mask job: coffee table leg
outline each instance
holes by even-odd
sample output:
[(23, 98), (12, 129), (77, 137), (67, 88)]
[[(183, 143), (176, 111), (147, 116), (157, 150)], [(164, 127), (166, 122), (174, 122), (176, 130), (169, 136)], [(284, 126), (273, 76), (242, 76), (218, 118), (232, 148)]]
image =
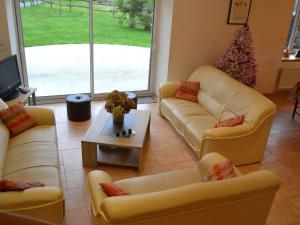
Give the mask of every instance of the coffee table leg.
[(143, 163), (144, 157), (144, 147), (140, 149), (138, 149), (138, 155), (139, 153), (138, 158), (139, 161), (138, 162), (138, 172), (142, 172)]
[(96, 167), (97, 165), (97, 144), (82, 142), (81, 141), (82, 149), (82, 162), (83, 166), (88, 167)]

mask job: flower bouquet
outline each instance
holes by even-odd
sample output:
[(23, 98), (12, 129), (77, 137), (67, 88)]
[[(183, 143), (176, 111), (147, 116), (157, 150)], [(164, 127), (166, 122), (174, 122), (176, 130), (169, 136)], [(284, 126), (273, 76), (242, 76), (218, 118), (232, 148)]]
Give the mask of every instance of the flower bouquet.
[(124, 114), (125, 114), (129, 113), (131, 109), (135, 106), (135, 102), (133, 100), (129, 99), (126, 93), (115, 90), (114, 90), (106, 96), (106, 100), (105, 109), (108, 111), (106, 112), (112, 113), (113, 118), (113, 122), (116, 124), (123, 124), (124, 120)]

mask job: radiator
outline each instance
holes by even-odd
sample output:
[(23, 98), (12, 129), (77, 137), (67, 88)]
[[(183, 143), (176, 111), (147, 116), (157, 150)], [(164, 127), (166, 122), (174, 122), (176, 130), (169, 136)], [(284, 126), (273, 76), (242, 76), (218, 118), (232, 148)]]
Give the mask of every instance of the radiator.
[(300, 66), (292, 66), (288, 67), (284, 67), (280, 69), (278, 78), (277, 85), (276, 84), (277, 89), (289, 89), (293, 87), (299, 80), (300, 82)]

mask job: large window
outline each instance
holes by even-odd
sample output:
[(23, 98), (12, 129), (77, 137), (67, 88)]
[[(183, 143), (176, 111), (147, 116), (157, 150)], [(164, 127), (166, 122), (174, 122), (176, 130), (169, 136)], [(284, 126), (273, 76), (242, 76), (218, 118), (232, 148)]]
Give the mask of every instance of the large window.
[(153, 49), (152, 49), (154, 25), (155, 0), (126, 1), (121, 0), (36, 0), (15, 0), (20, 17), (19, 26), (23, 35), (20, 39), (24, 46), (24, 54), (22, 60), (27, 75), (29, 86), (37, 88), (37, 93), (38, 100), (53, 98), (53, 99), (62, 98), (66, 95), (74, 93), (87, 93), (101, 97), (101, 94), (109, 92), (116, 89), (124, 91), (134, 91), (144, 95), (152, 93), (151, 78), (153, 62), (152, 57)]
[(300, 12), (299, 14), (300, 7), (299, 0), (296, 0), (292, 16), (291, 21), (290, 27), (286, 44), (286, 50), (290, 53), (294, 53), (298, 50), (296, 49), (300, 49), (300, 28), (299, 30), (300, 22), (299, 24), (300, 16)]

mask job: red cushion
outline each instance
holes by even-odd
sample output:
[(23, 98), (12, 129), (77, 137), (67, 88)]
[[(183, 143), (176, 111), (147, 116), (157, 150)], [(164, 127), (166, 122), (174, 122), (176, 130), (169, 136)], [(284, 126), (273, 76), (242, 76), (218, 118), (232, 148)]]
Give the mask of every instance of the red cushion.
[(219, 121), (216, 125), (215, 123), (214, 128), (223, 127), (231, 127), (235, 126), (240, 125), (244, 122), (244, 115), (240, 116), (236, 116), (236, 117), (225, 120)]
[(111, 197), (114, 196), (122, 196), (131, 194), (127, 191), (111, 183), (106, 183), (103, 182), (99, 183), (99, 184), (103, 190), (107, 195)]
[(181, 81), (180, 81), (177, 86), (177, 89), (175, 94), (175, 98), (183, 99), (188, 100), (193, 102), (197, 102), (197, 97), (200, 86), (200, 82)]
[(23, 191), (27, 189), (37, 187), (42, 187), (46, 185), (36, 181), (32, 181), (23, 179), (3, 179), (1, 180), (0, 181), (0, 190), (1, 192), (14, 191)]
[(203, 177), (203, 181), (212, 181), (226, 179), (236, 177), (236, 175), (233, 164), (232, 163), (230, 160), (226, 160), (214, 165)]
[(9, 129), (11, 137), (15, 136), (30, 128), (31, 128), (36, 125), (36, 120), (27, 114), (27, 113), (22, 103), (19, 103), (15, 105), (6, 109), (0, 111), (0, 118), (7, 128)]

